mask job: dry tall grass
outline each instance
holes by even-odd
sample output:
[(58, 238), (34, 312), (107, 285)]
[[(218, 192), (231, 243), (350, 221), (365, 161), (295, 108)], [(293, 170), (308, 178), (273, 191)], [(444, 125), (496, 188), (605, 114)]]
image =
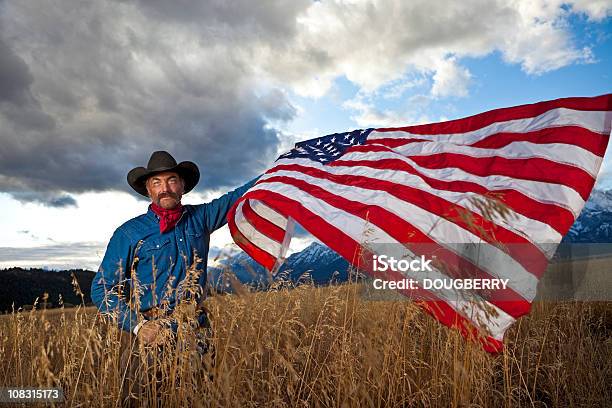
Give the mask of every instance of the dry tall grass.
[[(611, 378), (612, 354), (612, 305), (608, 303), (535, 303), (532, 314), (522, 319), (507, 333), (507, 347), (503, 354), (493, 357), (438, 323), (410, 302), (366, 301), (359, 295), (359, 284), (320, 288), (302, 286), (289, 290), (212, 297), (207, 301), (215, 331), (212, 340), (216, 350), (216, 363), (213, 367), (208, 358), (197, 362), (197, 353), (184, 346), (162, 356), (159, 369), (163, 374), (160, 381), (150, 381), (143, 396), (148, 405), (169, 406), (549, 406), (608, 406), (612, 396)], [(119, 388), (123, 373), (119, 361), (119, 330), (100, 319), (93, 308), (21, 312), (0, 317), (0, 386), (62, 386), (69, 406), (116, 406), (119, 402)], [(192, 335), (188, 328), (179, 332), (179, 342)]]

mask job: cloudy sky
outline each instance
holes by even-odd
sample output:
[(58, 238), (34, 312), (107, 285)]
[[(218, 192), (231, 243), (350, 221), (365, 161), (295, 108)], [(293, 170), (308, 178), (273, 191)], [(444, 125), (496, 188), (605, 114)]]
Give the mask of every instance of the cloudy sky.
[[(355, 128), (435, 122), (467, 116), (495, 108), (569, 96), (594, 96), (612, 91), (612, 1), (472, 0), (351, 1), (271, 0), (197, 1), (187, 0), (97, 1), (59, 0), (0, 1), (0, 266), (85, 267), (96, 270), (113, 230), (123, 222), (146, 211), (147, 202), (137, 197), (125, 182), (129, 169), (145, 164), (153, 150), (169, 150), (177, 159), (197, 162), (204, 177), (195, 191), (185, 196), (184, 203), (203, 203), (263, 172), (283, 152), (296, 141)], [(598, 187), (612, 189), (612, 159), (607, 157)], [(220, 249), (232, 240), (225, 228), (213, 235), (212, 244)], [(308, 241), (296, 240), (296, 249)]]

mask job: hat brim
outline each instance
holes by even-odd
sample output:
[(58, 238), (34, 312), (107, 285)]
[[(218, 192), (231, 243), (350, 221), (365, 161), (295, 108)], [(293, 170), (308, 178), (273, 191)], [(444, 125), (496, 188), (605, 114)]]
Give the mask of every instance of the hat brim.
[(185, 187), (184, 194), (189, 192), (198, 184), (200, 177), (200, 173), (196, 164), (190, 161), (184, 161), (173, 167), (162, 167), (152, 170), (148, 170), (143, 167), (138, 167), (133, 169), (128, 173), (127, 178), (128, 183), (136, 192), (145, 197), (149, 197), (146, 187), (146, 180), (153, 175), (163, 172), (176, 172), (182, 177), (185, 183)]

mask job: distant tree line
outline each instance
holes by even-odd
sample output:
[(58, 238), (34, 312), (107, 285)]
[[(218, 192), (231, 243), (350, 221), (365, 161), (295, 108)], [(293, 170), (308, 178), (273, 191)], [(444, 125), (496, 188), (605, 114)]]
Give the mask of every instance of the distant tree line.
[[(14, 306), (16, 311), (19, 307), (30, 309), (35, 302), (36, 298), (40, 299), (37, 307), (46, 307), (51, 308), (60, 306), (60, 293), (65, 307), (75, 306), (84, 302), (87, 306), (92, 304), (90, 293), (91, 284), (95, 273), (87, 270), (79, 269), (52, 271), (36, 268), (25, 268), (14, 267), (6, 269), (0, 269), (0, 313), (10, 312)], [(46, 292), (46, 302), (43, 300)]]

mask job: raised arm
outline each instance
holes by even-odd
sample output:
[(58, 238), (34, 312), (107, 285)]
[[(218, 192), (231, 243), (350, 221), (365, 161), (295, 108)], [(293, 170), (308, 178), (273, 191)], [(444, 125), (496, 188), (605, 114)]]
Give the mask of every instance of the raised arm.
[(105, 314), (112, 314), (114, 311), (117, 315), (119, 327), (125, 331), (132, 332), (138, 323), (138, 313), (130, 308), (126, 301), (126, 291), (129, 291), (130, 286), (128, 281), (126, 281), (126, 273), (129, 269), (128, 263), (131, 256), (131, 246), (127, 237), (118, 229), (113, 235), (109, 243), (101, 265), (93, 280), (91, 288), (91, 296), (93, 301), (100, 311)]
[(247, 190), (253, 186), (260, 176), (258, 176), (242, 186), (234, 190), (229, 192), (205, 205), (205, 217), (206, 227), (210, 233), (218, 229), (227, 223), (227, 214), (232, 206)]

